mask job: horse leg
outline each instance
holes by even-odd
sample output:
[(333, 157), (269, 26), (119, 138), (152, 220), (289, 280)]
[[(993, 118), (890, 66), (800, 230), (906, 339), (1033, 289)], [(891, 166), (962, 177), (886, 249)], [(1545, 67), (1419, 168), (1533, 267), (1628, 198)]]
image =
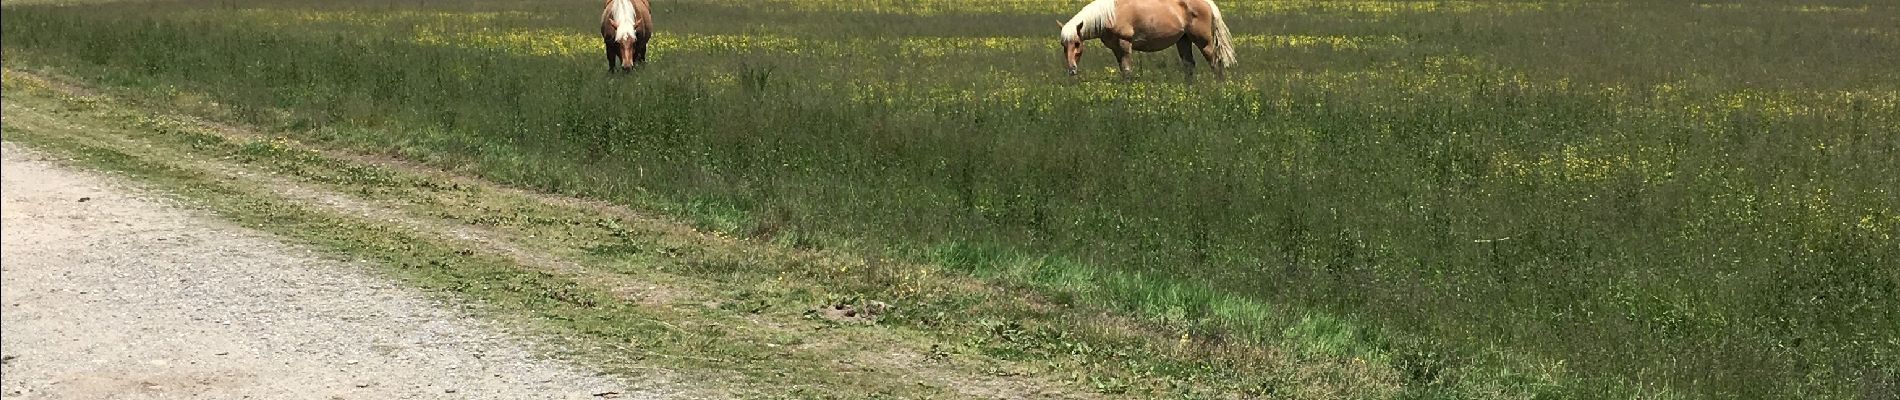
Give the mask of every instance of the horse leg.
[(1120, 70), (1121, 76), (1126, 79), (1132, 79), (1132, 43), (1124, 39), (1116, 39), (1105, 37), (1101, 40), (1111, 51), (1117, 60)]
[(651, 35), (643, 33), (639, 35), (639, 36), (634, 43), (634, 51), (633, 62), (637, 65), (644, 65), (647, 58), (647, 45)]
[(617, 43), (610, 40), (604, 42), (605, 51), (609, 65), (609, 72), (612, 73), (618, 68), (619, 60), (619, 55), (617, 51)]
[(1193, 81), (1196, 67), (1194, 59), (1194, 43), (1185, 37), (1175, 44), (1178, 54), (1182, 61), (1183, 67), (1188, 81)]

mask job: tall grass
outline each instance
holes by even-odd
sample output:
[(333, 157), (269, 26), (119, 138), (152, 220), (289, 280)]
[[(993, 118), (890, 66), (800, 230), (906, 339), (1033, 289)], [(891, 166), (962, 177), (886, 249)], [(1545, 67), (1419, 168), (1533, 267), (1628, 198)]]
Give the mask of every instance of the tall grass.
[[(1887, 3), (1536, 2), (1537, 11), (1488, 2), (1466, 7), (1380, 7), (1289, 9), (1266, 2), (1228, 2), (1236, 33), (1273, 35), (1241, 49), (1242, 65), (1233, 81), (1184, 84), (1166, 55), (1142, 56), (1134, 82), (1112, 80), (1101, 50), (1090, 50), (1083, 80), (1059, 77), (1049, 14), (780, 11), (707, 2), (661, 4), (654, 66), (630, 77), (609, 78), (596, 48), (563, 51), (562, 29), (586, 35), (593, 4), (480, 3), (480, 11), (526, 10), (476, 19), (438, 5), (327, 4), (322, 10), (368, 10), (331, 19), (293, 17), (320, 7), (287, 2), (184, 1), (112, 8), (8, 7), (2, 26), (7, 53), (138, 86), (178, 85), (208, 91), (255, 123), (285, 123), (295, 133), (454, 166), (521, 186), (614, 199), (694, 217), (708, 228), (804, 246), (838, 246), (910, 256), (1137, 313), (1205, 336), (1243, 342), (1334, 333), (1297, 309), (1366, 322), (1379, 335), (1423, 340), (1341, 352), (1393, 357), (1429, 386), (1437, 371), (1497, 348), (1554, 361), (1588, 376), (1565, 394), (1588, 396), (1595, 380), (1635, 382), (1662, 392), (1721, 398), (1891, 397), (1900, 379), (1900, 146), (1899, 8)], [(1295, 37), (1383, 38), (1362, 46)], [(555, 52), (533, 54), (533, 40), (548, 40)]]

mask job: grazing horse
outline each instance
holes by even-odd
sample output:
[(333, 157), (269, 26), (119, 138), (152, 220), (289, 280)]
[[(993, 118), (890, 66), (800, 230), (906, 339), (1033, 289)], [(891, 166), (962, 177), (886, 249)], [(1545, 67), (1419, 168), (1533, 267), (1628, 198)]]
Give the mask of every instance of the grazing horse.
[(1190, 80), (1195, 72), (1194, 49), (1207, 59), (1217, 77), (1224, 78), (1224, 68), (1235, 64), (1232, 38), (1219, 9), (1211, 0), (1095, 0), (1062, 25), (1060, 38), (1070, 76), (1077, 74), (1077, 63), (1082, 51), (1082, 41), (1098, 38), (1117, 58), (1122, 76), (1129, 77), (1132, 72), (1131, 51), (1153, 52), (1176, 46)]
[(646, 59), (647, 44), (651, 36), (651, 17), (647, 0), (607, 0), (601, 16), (601, 32), (609, 65), (610, 72), (617, 67), (622, 71), (628, 71), (637, 63), (644, 63)]

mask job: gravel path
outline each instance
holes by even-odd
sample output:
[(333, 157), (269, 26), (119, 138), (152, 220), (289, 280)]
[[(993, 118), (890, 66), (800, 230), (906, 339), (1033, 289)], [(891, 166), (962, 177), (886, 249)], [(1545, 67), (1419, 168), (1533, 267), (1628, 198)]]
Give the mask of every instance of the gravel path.
[(109, 399), (175, 398), (256, 399), (406, 399), (429, 398), (540, 399), (661, 398), (658, 392), (627, 393), (624, 382), (577, 367), (537, 357), (518, 340), (415, 291), (370, 274), (361, 268), (123, 187), (98, 174), (73, 170), (46, 161), (43, 155), (7, 142), (0, 154), (1, 229), (0, 318), (0, 394), (8, 398)]

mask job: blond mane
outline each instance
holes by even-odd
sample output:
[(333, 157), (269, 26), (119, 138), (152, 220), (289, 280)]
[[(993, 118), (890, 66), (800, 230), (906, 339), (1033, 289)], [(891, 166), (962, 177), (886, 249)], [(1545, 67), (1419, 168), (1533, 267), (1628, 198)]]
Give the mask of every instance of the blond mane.
[(1063, 24), (1060, 34), (1061, 40), (1066, 42), (1084, 40), (1100, 37), (1101, 33), (1113, 22), (1115, 15), (1115, 0), (1095, 0), (1086, 6), (1067, 22)]
[(603, 18), (611, 18), (615, 24), (614, 41), (634, 40), (636, 35), (636, 10), (630, 0), (612, 0), (604, 13), (608, 14)]
[(1215, 47), (1217, 62), (1224, 66), (1231, 66), (1237, 63), (1234, 50), (1231, 32), (1226, 25), (1220, 9), (1212, 0), (1205, 0), (1212, 13), (1213, 32), (1215, 36), (1213, 43)]

